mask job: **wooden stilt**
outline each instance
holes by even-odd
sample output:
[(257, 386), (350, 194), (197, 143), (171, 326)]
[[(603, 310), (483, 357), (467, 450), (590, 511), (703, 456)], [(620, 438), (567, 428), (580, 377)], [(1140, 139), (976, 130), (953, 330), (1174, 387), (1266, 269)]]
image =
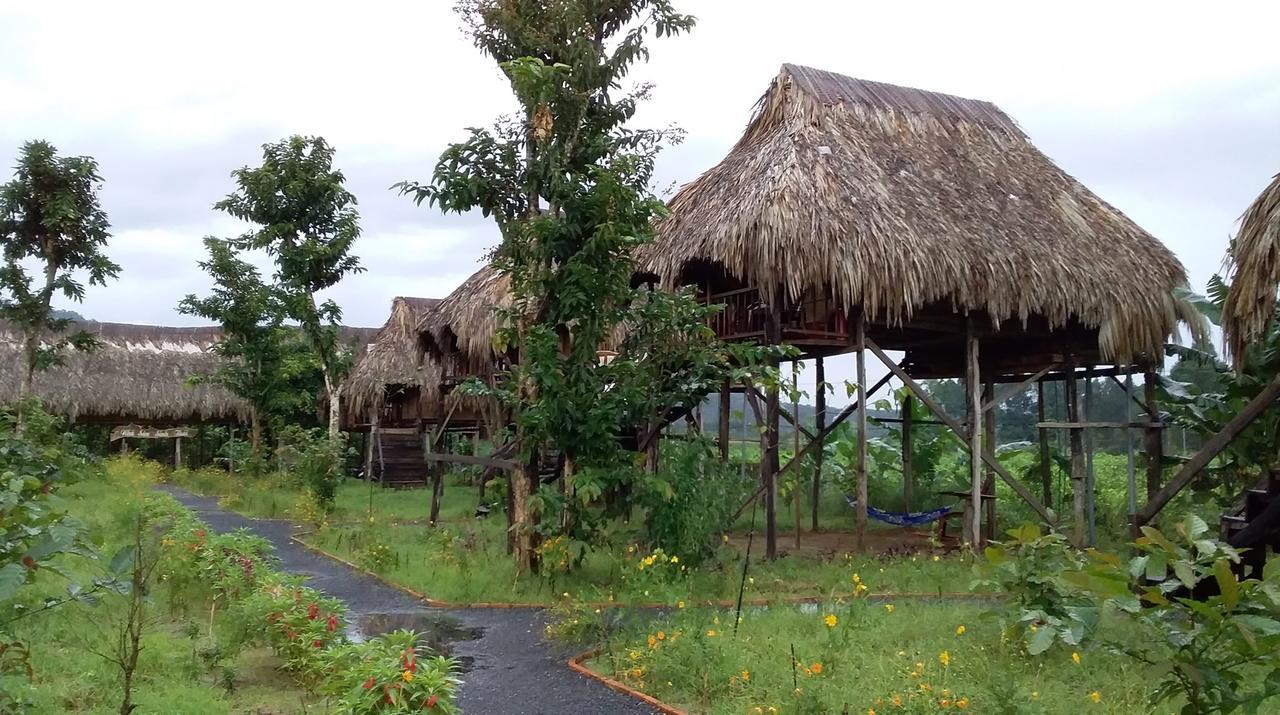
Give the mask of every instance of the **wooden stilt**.
[(174, 450), (174, 469), (181, 469), (183, 465), (182, 444), (182, 437), (175, 437)]
[[(1086, 532), (1085, 497), (1085, 481), (1086, 473), (1082, 429), (1070, 429), (1068, 437), (1070, 446), (1071, 478), (1073, 501), (1073, 524), (1072, 541), (1078, 547), (1083, 547), (1087, 540)], [(1065, 383), (1068, 419), (1069, 424), (1081, 421), (1079, 397), (1074, 362), (1068, 364), (1067, 379)]]
[(376, 429), (377, 413), (371, 407), (369, 417), (369, 428), (365, 435), (364, 454), (364, 478), (372, 483), (373, 473), (374, 442), (376, 435)]
[(865, 541), (867, 522), (868, 495), (867, 450), (868, 433), (867, 424), (866, 366), (865, 355), (866, 351), (865, 314), (860, 311), (855, 324), (856, 375), (859, 400), (856, 419), (857, 438), (856, 521), (856, 550), (861, 553), (865, 551), (866, 546)]
[[(1152, 426), (1145, 431), (1145, 451), (1147, 460), (1146, 487), (1148, 503), (1154, 499), (1162, 486), (1163, 458), (1163, 437), (1161, 428)], [(1158, 407), (1155, 390), (1157, 378), (1155, 372), (1147, 371), (1144, 376), (1144, 396), (1149, 420), (1153, 425), (1163, 421)]]
[[(1127, 495), (1128, 513), (1130, 517), (1130, 524), (1135, 523), (1134, 518), (1137, 512), (1137, 490), (1134, 443), (1131, 428), (1127, 427), (1124, 430), (1126, 453), (1127, 481)], [(1134, 384), (1131, 374), (1126, 374), (1123, 386), (1127, 397), (1126, 404), (1126, 421), (1132, 423), (1134, 419), (1133, 411), (1134, 401)]]
[[(826, 421), (826, 389), (824, 359), (820, 355), (815, 362), (816, 383), (815, 400), (815, 439), (816, 445), (814, 455), (814, 472), (812, 485), (811, 508), (811, 529), (816, 532), (819, 527), (819, 507), (824, 456), (823, 444)], [(797, 449), (796, 456), (801, 452)]]
[[(776, 480), (779, 469), (779, 392), (777, 382), (769, 386), (766, 397), (765, 416), (765, 446), (761, 461), (761, 481), (765, 490), (766, 524), (766, 558), (773, 561), (777, 555), (777, 516), (776, 505), (777, 487)], [(780, 343), (781, 296), (779, 292), (771, 303), (766, 324), (766, 344), (775, 345)]]
[(730, 440), (731, 402), (732, 393), (729, 380), (725, 380), (721, 386), (718, 410), (719, 423), (718, 425), (720, 458), (722, 462), (727, 462), (729, 458)]
[[(792, 361), (792, 413), (795, 417), (795, 424), (793, 428), (793, 455), (800, 452), (799, 396), (798, 382), (800, 373), (798, 361)], [(802, 478), (797, 474), (792, 492), (794, 512), (794, 546), (798, 553), (801, 543), (801, 519), (802, 513), (801, 506)]]
[(914, 477), (913, 472), (913, 441), (914, 413), (915, 398), (907, 394), (903, 399), (901, 407), (901, 420), (902, 438), (901, 442), (902, 454), (903, 492), (904, 512), (911, 513), (913, 506)]
[[(1095, 493), (1094, 446), (1093, 429), (1085, 428), (1083, 432), (1083, 436), (1085, 455), (1085, 499), (1087, 546), (1096, 546), (1096, 516)], [(1084, 398), (1082, 410), (1084, 423), (1089, 423), (1093, 417), (1093, 367), (1087, 367), (1085, 374)]]
[[(1038, 431), (1040, 462), (1040, 475), (1042, 491), (1042, 501), (1048, 507), (1052, 507), (1053, 502), (1052, 489), (1052, 467), (1048, 428), (1040, 427)], [(1039, 423), (1044, 423), (1046, 419), (1045, 388), (1044, 380), (1039, 380), (1036, 385), (1037, 395), (1037, 414)]]
[[(994, 407), (983, 411), (983, 449), (985, 453), (994, 455), (996, 446), (997, 432), (997, 426), (996, 421), (997, 411)], [(996, 515), (997, 505), (996, 499), (990, 498), (985, 501), (985, 508), (986, 528), (985, 535), (987, 540), (994, 540), (997, 535)], [(985, 471), (985, 475), (982, 489), (984, 494), (995, 496), (995, 471), (988, 467)], [(989, 377), (984, 381), (983, 394), (983, 403), (992, 403), (995, 398), (995, 389), (993, 380)]]
[(982, 447), (982, 431), (980, 427), (981, 413), (981, 379), (979, 363), (979, 340), (974, 329), (972, 317), (966, 319), (966, 367), (967, 423), (970, 470), (970, 484), (971, 496), (969, 508), (970, 534), (974, 549), (981, 547), (982, 533), (982, 517), (983, 503), (981, 457), (984, 453)]

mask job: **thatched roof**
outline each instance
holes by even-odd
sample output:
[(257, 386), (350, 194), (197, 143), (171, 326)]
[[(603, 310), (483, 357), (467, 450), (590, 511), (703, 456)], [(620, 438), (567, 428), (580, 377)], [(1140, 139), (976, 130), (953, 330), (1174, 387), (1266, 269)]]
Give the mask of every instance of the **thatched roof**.
[(435, 343), (437, 351), (446, 351), (454, 347), (475, 360), (486, 362), (492, 360), (493, 340), (498, 328), (498, 309), (509, 307), (512, 299), (509, 277), (499, 272), (490, 265), (486, 265), (472, 275), (441, 301), (433, 312), (427, 315), (418, 325), (419, 332)]
[(431, 357), (421, 360), (419, 355), (417, 326), (434, 311), (440, 299), (399, 296), (393, 299), (390, 316), (355, 364), (346, 388), (349, 408), (357, 414), (363, 414), (371, 405), (381, 405), (385, 387), (389, 385), (424, 387), (432, 393), (438, 392), (440, 373), (438, 361)]
[[(73, 326), (94, 333), (102, 346), (92, 353), (67, 352), (64, 365), (34, 375), (33, 390), (48, 410), (72, 419), (93, 419), (117, 422), (150, 422), (247, 421), (248, 405), (225, 390), (209, 385), (187, 386), (188, 377), (215, 372), (220, 359), (211, 349), (222, 335), (219, 327), (168, 327), (112, 323), (87, 322)], [(10, 326), (0, 323), (0, 403), (17, 399), (21, 365), (21, 335)]]
[(1223, 312), (1223, 327), (1228, 351), (1238, 366), (1249, 344), (1265, 335), (1276, 312), (1277, 291), (1280, 287), (1280, 174), (1277, 174), (1269, 185), (1248, 208), (1243, 216), (1239, 233), (1230, 244), (1230, 260), (1234, 270)]
[(897, 326), (931, 303), (990, 315), (994, 322), (1040, 316), (1056, 327), (1075, 322), (1098, 329), (1101, 354), (1116, 361), (1159, 355), (1179, 316), (1172, 290), (1186, 282), (1184, 269), (1167, 248), (1054, 164), (1030, 143), (1014, 122), (992, 103), (863, 80), (795, 65), (785, 65), (761, 99), (744, 135), (724, 160), (678, 192), (658, 228), (658, 238), (638, 253), (638, 269), (656, 275), (667, 288), (683, 282), (687, 267), (713, 262), (747, 283), (771, 290), (781, 287), (791, 299), (827, 285), (844, 307), (862, 307), (873, 320)]

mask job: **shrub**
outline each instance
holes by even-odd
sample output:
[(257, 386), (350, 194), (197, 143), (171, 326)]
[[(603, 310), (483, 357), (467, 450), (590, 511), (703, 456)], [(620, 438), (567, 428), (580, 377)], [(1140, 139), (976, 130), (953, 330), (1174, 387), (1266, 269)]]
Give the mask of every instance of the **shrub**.
[(291, 427), (281, 431), (282, 446), (279, 453), (281, 467), (287, 471), (293, 472), (301, 482), (310, 492), (321, 514), (329, 514), (334, 507), (336, 492), (347, 447), (344, 434), (333, 440), (324, 430)]
[(664, 487), (647, 489), (642, 498), (647, 511), (646, 524), (649, 538), (654, 546), (692, 566), (696, 566), (715, 553), (720, 534), (727, 529), (737, 506), (747, 494), (751, 484), (740, 479), (735, 471), (719, 460), (709, 441), (702, 439), (689, 439), (665, 445), (659, 482)]
[(362, 643), (344, 643), (325, 652), (321, 659), (323, 671), (335, 675), (326, 681), (324, 691), (337, 697), (341, 711), (360, 715), (375, 713), (429, 712), (452, 715), (458, 712), (453, 698), (459, 682), (455, 674), (456, 664), (451, 658), (426, 655), (415, 632), (399, 630)]

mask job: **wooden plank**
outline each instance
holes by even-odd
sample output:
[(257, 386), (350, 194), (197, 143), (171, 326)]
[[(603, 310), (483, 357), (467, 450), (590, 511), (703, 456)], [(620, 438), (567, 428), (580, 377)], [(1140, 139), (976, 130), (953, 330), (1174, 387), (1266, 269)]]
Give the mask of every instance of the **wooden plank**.
[(426, 462), (456, 463), (482, 466), (505, 470), (519, 470), (521, 465), (517, 462), (511, 460), (455, 454), (441, 453), (431, 453), (423, 456)]
[[(903, 367), (889, 358), (869, 337), (866, 345), (890, 370), (892, 375), (901, 379), (911, 392), (925, 403), (936, 416), (943, 420), (955, 435), (963, 441), (967, 440), (968, 432), (959, 422), (945, 412), (939, 404), (907, 373)], [(1053, 523), (1052, 515), (1031, 493), (1000, 464), (993, 454), (983, 454), (983, 458), (1012, 489), (1037, 512), (1046, 523)]]
[(1085, 430), (1090, 429), (1127, 429), (1132, 428), (1155, 429), (1164, 429), (1164, 424), (1157, 422), (1121, 422), (1099, 421), (1085, 421), (1045, 421), (1036, 423), (1037, 428), (1052, 429)]
[(1147, 524), (1184, 488), (1241, 433), (1280, 398), (1280, 373), (1270, 383), (1215, 435), (1206, 442), (1199, 452), (1186, 462), (1170, 482), (1159, 489), (1136, 516), (1136, 526)]

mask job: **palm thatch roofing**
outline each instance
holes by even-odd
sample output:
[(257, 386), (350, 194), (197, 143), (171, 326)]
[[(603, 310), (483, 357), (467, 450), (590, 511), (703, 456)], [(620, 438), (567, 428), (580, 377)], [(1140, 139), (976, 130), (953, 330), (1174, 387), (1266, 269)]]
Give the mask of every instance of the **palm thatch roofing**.
[(1010, 117), (992, 103), (858, 79), (787, 63), (762, 97), (745, 133), (723, 161), (680, 190), (669, 204), (670, 214), (657, 225), (657, 238), (638, 252), (637, 267), (669, 288), (687, 282), (690, 267), (717, 264), (744, 283), (797, 300), (808, 290), (828, 290), (845, 309), (861, 308), (873, 322), (901, 326), (927, 305), (988, 315), (994, 325), (1010, 319), (1047, 322), (1052, 329), (1077, 324), (1096, 331), (1101, 355), (1116, 362), (1160, 354), (1180, 315), (1172, 293), (1187, 281), (1183, 267), (1165, 246), (1062, 170), (1034, 147)]
[(439, 303), (434, 311), (426, 315), (418, 324), (418, 329), (427, 344), (428, 351), (439, 355), (456, 349), (473, 360), (486, 364), (493, 359), (493, 339), (499, 327), (499, 310), (510, 307), (512, 300), (509, 276), (500, 272), (491, 265), (486, 265), (474, 273)]
[[(242, 400), (216, 385), (188, 385), (189, 377), (216, 372), (221, 358), (211, 349), (221, 337), (220, 327), (169, 327), (113, 323), (87, 322), (75, 325), (96, 335), (101, 347), (91, 353), (69, 352), (64, 356), (64, 364), (34, 375), (33, 392), (48, 410), (74, 420), (96, 420), (114, 422), (242, 422), (248, 419), (249, 406)], [(11, 326), (0, 323), (0, 403), (17, 399), (22, 362), (22, 336)]]
[(1242, 217), (1240, 231), (1231, 243), (1230, 258), (1234, 271), (1223, 311), (1223, 327), (1228, 352), (1239, 366), (1248, 345), (1264, 336), (1276, 314), (1277, 292), (1280, 288), (1280, 173), (1271, 182), (1250, 206)]
[(439, 303), (440, 299), (401, 296), (393, 298), (390, 316), (355, 364), (347, 385), (348, 408), (358, 414), (364, 414), (372, 406), (381, 405), (387, 386), (394, 385), (418, 387), (434, 394), (438, 392), (441, 377), (439, 361), (430, 356), (420, 359), (417, 326), (432, 313)]

